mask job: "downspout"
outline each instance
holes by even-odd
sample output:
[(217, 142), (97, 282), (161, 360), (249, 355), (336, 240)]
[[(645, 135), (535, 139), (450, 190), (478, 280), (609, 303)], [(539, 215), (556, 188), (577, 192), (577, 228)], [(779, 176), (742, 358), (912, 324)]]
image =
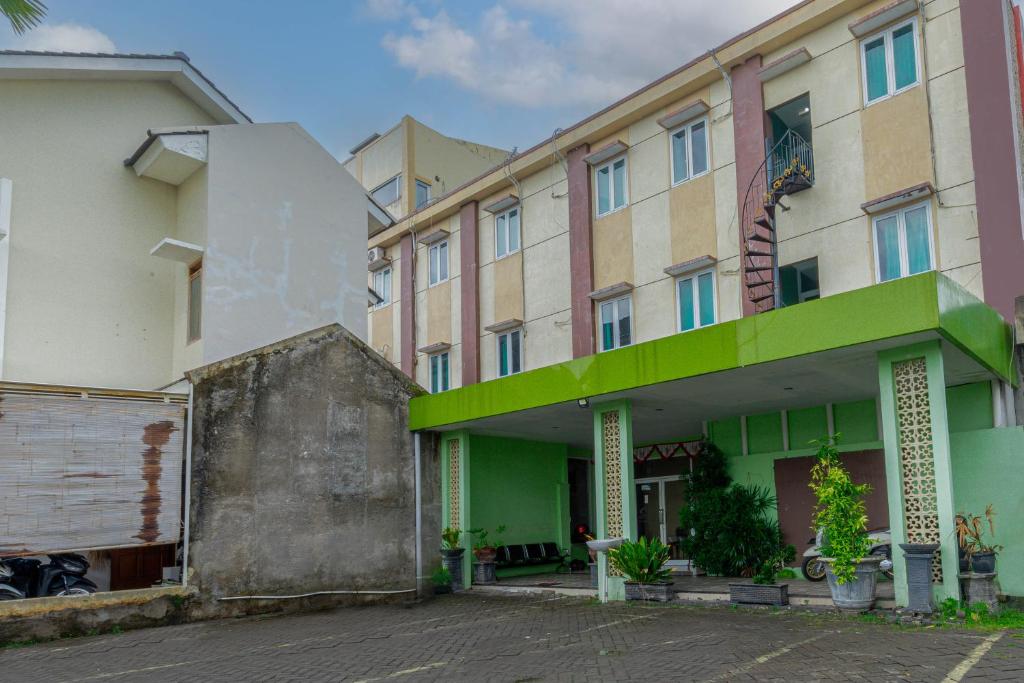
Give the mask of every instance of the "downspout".
[(928, 128), (931, 159), (931, 166), (936, 188), (935, 193), (936, 201), (939, 207), (943, 208), (944, 204), (939, 186), (937, 168), (936, 147), (933, 120), (932, 99), (930, 81), (928, 72), (927, 57), (926, 26), (927, 20), (924, 5), (918, 5), (919, 29), (919, 38), (921, 46), (922, 77), (928, 113)]
[(184, 589), (188, 584), (188, 569), (190, 534), (191, 483), (192, 447), (193, 423), (193, 408), (194, 386), (190, 380), (188, 387), (185, 457), (184, 506), (183, 521), (184, 526), (183, 535), (183, 547), (181, 584)]
[(421, 464), (421, 433), (417, 431), (413, 433), (414, 441), (414, 469), (415, 489), (414, 493), (415, 499), (415, 570), (414, 574), (416, 583), (417, 595), (420, 592), (422, 575), (422, 509), (421, 486), (422, 469)]

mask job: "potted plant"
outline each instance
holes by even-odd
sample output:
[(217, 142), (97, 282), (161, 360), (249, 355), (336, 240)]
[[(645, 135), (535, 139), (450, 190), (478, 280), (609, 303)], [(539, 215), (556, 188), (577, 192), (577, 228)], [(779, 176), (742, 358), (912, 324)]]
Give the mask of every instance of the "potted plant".
[[(473, 583), (486, 585), (496, 582), (495, 569), (495, 560), (498, 546), (504, 545), (502, 541), (497, 539), (491, 540), (487, 529), (481, 528), (475, 528), (467, 532), (475, 536), (476, 540), (473, 545), (473, 553), (475, 557)], [(495, 528), (495, 534), (503, 534), (506, 529), (505, 525), (500, 525)]]
[(752, 583), (730, 583), (730, 602), (744, 604), (766, 604), (780, 606), (788, 605), (788, 583), (777, 584), (778, 573), (795, 559), (795, 547), (788, 544), (780, 547), (777, 551), (761, 564), (752, 579)]
[(963, 551), (971, 572), (978, 574), (995, 574), (995, 566), (996, 554), (1003, 549), (1001, 545), (994, 545), (986, 542), (983, 522), (987, 522), (990, 536), (995, 537), (994, 522), (995, 514), (992, 503), (985, 508), (984, 517), (968, 513), (962, 513), (957, 515), (955, 528), (958, 540), (959, 546)]
[(444, 567), (440, 567), (432, 573), (431, 580), (434, 586), (434, 594), (436, 595), (452, 593), (452, 576), (448, 569)]
[(672, 572), (665, 566), (670, 556), (669, 548), (659, 540), (649, 540), (642, 536), (637, 542), (626, 541), (616, 548), (612, 548), (607, 551), (610, 564), (626, 577), (625, 587), (627, 600), (641, 600), (667, 602), (671, 600), (673, 595), (672, 588), (673, 583), (669, 579)]
[(449, 572), (449, 584), (453, 590), (457, 591), (464, 588), (463, 566), (463, 557), (465, 550), (460, 544), (462, 533), (458, 528), (447, 527), (442, 532), (442, 567)]
[(871, 542), (868, 533), (868, 520), (863, 498), (870, 490), (870, 485), (854, 483), (840, 460), (836, 444), (839, 438), (838, 433), (831, 438), (818, 441), (817, 463), (812, 467), (810, 486), (817, 499), (814, 515), (815, 528), (823, 529), (821, 552), (834, 604), (841, 610), (858, 612), (870, 609), (874, 602), (878, 568), (883, 556), (870, 554)]

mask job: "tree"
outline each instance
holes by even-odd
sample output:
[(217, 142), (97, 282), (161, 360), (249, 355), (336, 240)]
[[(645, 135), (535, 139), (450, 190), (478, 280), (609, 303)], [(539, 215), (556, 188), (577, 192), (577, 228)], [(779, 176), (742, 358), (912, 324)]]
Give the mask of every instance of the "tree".
[(46, 14), (46, 5), (40, 0), (0, 0), (0, 14), (8, 18), (11, 24), (12, 30), (19, 35), (39, 24)]

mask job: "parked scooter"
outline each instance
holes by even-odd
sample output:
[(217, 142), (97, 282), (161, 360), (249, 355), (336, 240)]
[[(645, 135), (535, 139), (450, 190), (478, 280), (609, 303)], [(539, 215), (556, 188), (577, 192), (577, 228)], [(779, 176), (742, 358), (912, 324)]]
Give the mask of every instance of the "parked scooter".
[(85, 576), (90, 565), (83, 555), (71, 553), (48, 555), (49, 563), (43, 564), (40, 560), (20, 557), (0, 559), (0, 600), (4, 600), (46, 596), (82, 596), (97, 592), (97, 586)]
[[(814, 544), (803, 553), (802, 572), (809, 581), (821, 581), (826, 578), (825, 563), (821, 561), (821, 548), (823, 536), (823, 530), (819, 530), (815, 538), (809, 539), (809, 542)], [(893, 575), (891, 557), (891, 529), (880, 529), (869, 533), (872, 544), (869, 554), (885, 556), (879, 568), (884, 575), (891, 579)]]

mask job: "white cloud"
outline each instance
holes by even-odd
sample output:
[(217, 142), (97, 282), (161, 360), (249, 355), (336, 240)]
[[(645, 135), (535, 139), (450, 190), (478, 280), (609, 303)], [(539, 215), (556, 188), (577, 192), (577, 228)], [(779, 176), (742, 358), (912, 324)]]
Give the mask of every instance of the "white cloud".
[[(378, 6), (377, 18), (406, 22), (404, 29), (387, 34), (383, 43), (401, 65), (414, 70), (418, 76), (450, 79), (463, 88), (492, 100), (527, 107), (549, 107), (553, 105), (596, 106), (607, 104), (699, 55), (714, 46), (793, 4), (795, 0), (762, 0), (755, 5), (747, 0), (635, 0), (627, 3), (620, 0), (512, 0), (492, 6), (464, 25), (454, 21), (442, 8), (430, 17), (406, 0), (368, 0), (368, 6)], [(383, 13), (380, 6), (402, 9)]]
[(107, 35), (92, 27), (70, 23), (43, 24), (14, 39), (7, 47), (20, 50), (111, 53), (116, 52), (115, 44)]

